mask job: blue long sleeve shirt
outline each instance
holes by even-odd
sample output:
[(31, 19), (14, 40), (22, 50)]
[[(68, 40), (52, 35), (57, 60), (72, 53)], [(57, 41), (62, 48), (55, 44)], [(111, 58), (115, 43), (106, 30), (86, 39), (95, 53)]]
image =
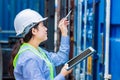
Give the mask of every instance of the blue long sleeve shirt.
[[(45, 60), (42, 59), (29, 50), (27, 50), (25, 51), (19, 55), (18, 60), (16, 64), (16, 66), (14, 70), (14, 75), (16, 80), (50, 80), (50, 72), (49, 68), (46, 63)], [(63, 37), (62, 35), (61, 40), (60, 47), (57, 53), (49, 52), (43, 49), (43, 50), (46, 54), (48, 58), (53, 65), (54, 69), (54, 73), (56, 73), (55, 68), (55, 66), (58, 66), (65, 63), (68, 60), (70, 47), (69, 44), (69, 39), (68, 35), (67, 37)], [(56, 75), (58, 76), (54, 75), (54, 80), (65, 80), (65, 77), (61, 74)]]

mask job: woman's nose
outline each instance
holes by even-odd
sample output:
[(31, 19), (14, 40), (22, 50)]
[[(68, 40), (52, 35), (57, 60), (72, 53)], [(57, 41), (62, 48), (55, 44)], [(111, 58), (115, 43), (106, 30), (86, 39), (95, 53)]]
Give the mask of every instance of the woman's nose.
[(47, 29), (44, 25), (46, 32), (47, 30)]

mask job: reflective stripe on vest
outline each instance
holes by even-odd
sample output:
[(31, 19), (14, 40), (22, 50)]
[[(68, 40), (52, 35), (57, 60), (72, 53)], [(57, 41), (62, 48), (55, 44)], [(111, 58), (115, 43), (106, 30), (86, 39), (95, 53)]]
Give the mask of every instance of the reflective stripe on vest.
[[(38, 50), (34, 48), (34, 47), (29, 44), (25, 43), (24, 42), (22, 46), (21, 46), (19, 51), (15, 57), (13, 61), (13, 65), (15, 69), (17, 62), (17, 61), (20, 54), (26, 50), (30, 49), (28, 50), (30, 50), (36, 55), (44, 60), (45, 60), (46, 63), (50, 70), (50, 76), (51, 80), (55, 79), (54, 78), (54, 74), (53, 71), (54, 73), (52, 63), (49, 61), (46, 55), (42, 50), (42, 49), (39, 48)], [(40, 53), (41, 53), (41, 54), (40, 55)]]

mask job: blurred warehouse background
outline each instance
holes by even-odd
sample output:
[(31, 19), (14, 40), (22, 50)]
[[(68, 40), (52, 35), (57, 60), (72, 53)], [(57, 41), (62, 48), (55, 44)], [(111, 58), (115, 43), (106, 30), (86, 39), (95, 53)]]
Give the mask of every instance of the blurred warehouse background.
[[(60, 36), (61, 36), (58, 27), (57, 29), (57, 24), (59, 20), (65, 16), (70, 10), (72, 10), (72, 14), (70, 14), (69, 18), (70, 22), (69, 27), (68, 25), (70, 40), (70, 55), (69, 57), (70, 59), (75, 56), (79, 54), (88, 47), (91, 46), (96, 50), (96, 54), (93, 55), (89, 57), (74, 68), (73, 73), (66, 77), (66, 80), (120, 80), (120, 61), (119, 63), (120, 57), (120, 20), (119, 22), (120, 16), (120, 0), (0, 0), (0, 80), (12, 80), (14, 79), (9, 76), (8, 69), (8, 65), (10, 58), (11, 51), (14, 43), (17, 41), (18, 37), (16, 37), (13, 25), (14, 19), (16, 14), (20, 11), (27, 8), (33, 9), (37, 11), (44, 16), (48, 16), (48, 20), (45, 23), (48, 29), (48, 40), (41, 45), (39, 46), (41, 46), (47, 49), (47, 50), (56, 52), (57, 51), (59, 46)], [(59, 72), (60, 67), (58, 67), (56, 72)]]

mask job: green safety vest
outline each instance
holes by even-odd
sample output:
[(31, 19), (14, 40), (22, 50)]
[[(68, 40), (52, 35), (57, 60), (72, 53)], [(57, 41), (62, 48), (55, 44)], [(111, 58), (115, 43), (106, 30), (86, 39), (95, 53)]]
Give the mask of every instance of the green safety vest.
[[(48, 59), (46, 55), (41, 49), (40, 47), (38, 50), (34, 48), (34, 47), (27, 43), (23, 43), (23, 45), (21, 46), (19, 51), (15, 57), (13, 61), (13, 65), (15, 69), (16, 65), (19, 55), (26, 50), (30, 50), (36, 55), (44, 60), (45, 60), (46, 63), (50, 70), (50, 76), (51, 80), (55, 79), (54, 78), (54, 73), (52, 64)], [(41, 53), (41, 54), (40, 55), (40, 53)]]

